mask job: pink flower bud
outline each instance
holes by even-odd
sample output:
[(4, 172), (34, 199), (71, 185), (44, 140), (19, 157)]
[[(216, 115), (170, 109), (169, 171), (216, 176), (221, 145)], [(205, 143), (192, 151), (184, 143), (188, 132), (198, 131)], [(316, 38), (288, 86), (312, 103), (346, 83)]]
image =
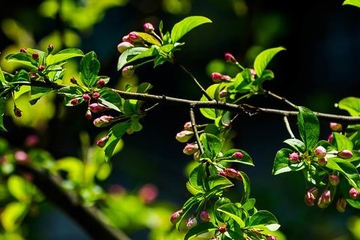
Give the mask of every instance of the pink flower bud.
[(197, 219), (194, 217), (192, 217), (188, 219), (186, 225), (188, 229), (189, 229), (197, 225)]
[(219, 228), (218, 228), (220, 233), (225, 233), (227, 230), (226, 226), (219, 226)]
[(217, 83), (226, 81), (230, 81), (231, 79), (231, 77), (227, 75), (223, 75), (223, 74), (217, 72), (213, 72), (211, 75), (211, 77), (213, 81), (213, 82)]
[(234, 56), (230, 53), (225, 53), (224, 58), (225, 56), (225, 61), (231, 63), (236, 63), (237, 61)]
[(198, 144), (194, 143), (187, 143), (183, 150), (183, 153), (187, 155), (192, 155), (196, 152), (198, 151)]
[(133, 48), (134, 46), (133, 44), (127, 41), (126, 41), (119, 43), (117, 46), (117, 50), (121, 53), (122, 53), (128, 49)]
[(330, 129), (335, 132), (341, 132), (342, 130), (342, 125), (340, 123), (330, 122), (329, 125)]
[(107, 84), (106, 83), (104, 79), (99, 79), (101, 80), (98, 80), (97, 84), (99, 87), (103, 87)]
[(92, 93), (92, 95), (93, 99), (98, 100), (96, 99), (100, 98), (100, 93), (96, 92)]
[(347, 203), (345, 198), (339, 198), (336, 204), (336, 209), (340, 212), (345, 212), (346, 207)]
[(356, 188), (352, 187), (349, 191), (349, 195), (351, 199), (357, 199), (359, 196), (359, 192)]
[(158, 189), (155, 185), (151, 184), (145, 184), (139, 191), (139, 197), (147, 204), (149, 204), (155, 201), (158, 195)]
[(220, 175), (226, 177), (227, 175), (225, 171), (223, 170), (219, 170), (218, 173)]
[(103, 148), (106, 144), (109, 138), (109, 136), (107, 135), (103, 137), (96, 141), (98, 142), (96, 142), (97, 146), (99, 146), (101, 148)]
[(202, 211), (200, 214), (200, 217), (203, 222), (209, 222), (211, 217), (210, 218), (210, 214), (206, 211)]
[(74, 99), (71, 99), (70, 104), (73, 105), (77, 105), (79, 102), (80, 101), (76, 98), (72, 98)]
[(91, 120), (92, 118), (92, 112), (88, 109), (86, 112), (85, 117), (86, 119)]
[(292, 152), (294, 153), (289, 154), (289, 159), (290, 163), (298, 163), (300, 161), (299, 156), (300, 155), (296, 152)]
[(129, 40), (134, 43), (141, 42), (142, 40), (142, 39), (138, 34), (137, 32), (133, 31), (129, 33), (128, 36)]
[(219, 92), (219, 97), (222, 98), (226, 97), (228, 94), (228, 93), (227, 89), (224, 89)]
[(49, 54), (53, 51), (54, 47), (54, 45), (53, 44), (49, 44), (47, 47), (48, 54)]
[(170, 220), (172, 224), (176, 224), (180, 219), (181, 215), (183, 212), (182, 208), (181, 210), (179, 210), (175, 212), (171, 215)]
[(100, 103), (93, 103), (89, 105), (89, 108), (91, 112), (96, 113), (100, 112), (107, 109), (108, 108), (107, 106)]
[(89, 94), (85, 93), (86, 94), (82, 94), (84, 95), (82, 96), (85, 101), (90, 101), (91, 97), (90, 98)]
[(318, 159), (318, 164), (321, 166), (326, 166), (328, 162), (327, 158), (325, 157)]
[(313, 206), (314, 204), (314, 200), (315, 202), (318, 192), (318, 188), (316, 187), (314, 187), (306, 191), (304, 198), (305, 203), (309, 206)]
[(349, 150), (343, 150), (339, 152), (338, 152), (337, 156), (344, 159), (348, 159), (352, 157), (353, 157), (353, 153)]
[(97, 127), (102, 127), (107, 126), (110, 121), (114, 119), (114, 118), (115, 117), (111, 116), (104, 115), (100, 117), (93, 120), (93, 124)]
[(242, 159), (244, 156), (242, 152), (236, 151), (238, 152), (234, 152), (232, 156), (237, 159)]
[(231, 178), (235, 178), (239, 180), (242, 180), (242, 176), (241, 176), (240, 172), (239, 172), (236, 170), (232, 168), (225, 168), (224, 170), (226, 174), (226, 176)]
[(29, 147), (33, 147), (37, 145), (39, 142), (39, 137), (37, 135), (33, 134), (29, 135), (28, 135), (25, 140), (25, 146)]
[(34, 60), (38, 60), (39, 58), (39, 54), (36, 52), (35, 51), (32, 55), (32, 57)]
[(27, 53), (27, 50), (24, 48), (20, 48), (20, 52), (23, 53)]
[(128, 78), (132, 76), (135, 70), (135, 66), (133, 65), (128, 65), (130, 66), (125, 66), (122, 70), (122, 75), (123, 77)]
[(151, 23), (147, 22), (143, 24), (143, 28), (145, 32), (149, 32), (150, 33), (154, 31), (155, 29), (153, 25)]
[(194, 132), (192, 131), (186, 130), (182, 130), (182, 131), (176, 134), (176, 140), (182, 143), (185, 143), (189, 141), (194, 134)]
[(14, 155), (15, 161), (19, 162), (26, 163), (30, 162), (30, 159), (27, 153), (21, 150), (19, 150), (15, 152)]
[(333, 186), (337, 186), (339, 184), (340, 180), (340, 179), (337, 175), (331, 174), (333, 175), (329, 175), (329, 183)]
[(319, 146), (314, 149), (314, 153), (315, 155), (318, 159), (322, 158), (326, 156), (327, 150), (324, 148), (326, 147), (324, 147), (320, 145), (321, 146)]
[(192, 125), (190, 121), (189, 121), (185, 123), (184, 126), (184, 130), (187, 130), (192, 131)]
[(331, 144), (332, 144), (333, 136), (332, 132), (328, 137), (327, 141)]
[(277, 237), (275, 236), (268, 235), (267, 237), (266, 235), (266, 240), (277, 240)]
[(38, 66), (38, 71), (42, 72), (43, 71), (45, 70), (45, 66), (41, 65)]
[(331, 194), (330, 190), (326, 189), (326, 191), (325, 189), (320, 197), (319, 196), (318, 203), (318, 207), (321, 208), (325, 208), (330, 204), (332, 199), (331, 198)]

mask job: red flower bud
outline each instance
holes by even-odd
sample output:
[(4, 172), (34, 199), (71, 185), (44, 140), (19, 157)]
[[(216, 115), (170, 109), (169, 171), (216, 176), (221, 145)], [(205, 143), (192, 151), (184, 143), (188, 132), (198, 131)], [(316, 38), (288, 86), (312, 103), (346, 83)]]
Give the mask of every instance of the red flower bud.
[(345, 198), (339, 198), (336, 204), (336, 209), (340, 212), (345, 212), (346, 207), (347, 203)]
[(71, 99), (70, 104), (73, 105), (77, 105), (79, 102), (80, 101), (76, 98), (72, 98), (74, 99)]
[(241, 176), (240, 172), (239, 172), (236, 170), (232, 168), (225, 168), (224, 170), (226, 174), (226, 176), (230, 177), (231, 178), (235, 178), (239, 180), (242, 180), (242, 176)]
[(150, 33), (154, 31), (155, 29), (153, 25), (150, 23), (148, 22), (143, 24), (143, 28), (145, 32), (149, 32)]
[(97, 146), (99, 146), (101, 148), (103, 148), (106, 144), (109, 138), (109, 136), (107, 135), (103, 137), (96, 141), (98, 142), (96, 142)]
[(349, 191), (349, 195), (351, 199), (357, 199), (359, 196), (359, 192), (356, 188), (352, 187)]
[(149, 204), (155, 201), (158, 195), (158, 189), (155, 185), (151, 184), (145, 184), (139, 191), (139, 197), (147, 204)]
[(315, 155), (318, 159), (322, 158), (326, 156), (327, 150), (324, 148), (326, 147), (324, 147), (320, 145), (321, 146), (319, 146), (314, 149), (314, 153)]
[(237, 159), (242, 159), (244, 156), (242, 152), (238, 151), (236, 152), (234, 152), (232, 156)]
[(353, 157), (353, 153), (349, 150), (343, 150), (339, 152), (338, 152), (337, 156), (344, 159), (348, 159), (352, 157)]
[(92, 95), (93, 99), (98, 100), (96, 99), (100, 98), (100, 93), (96, 92), (95, 91)]
[(88, 95), (90, 94), (84, 93), (86, 94), (82, 94), (84, 95), (82, 96), (85, 101), (88, 101), (92, 98)]
[(309, 206), (313, 206), (314, 204), (314, 200), (315, 202), (318, 192), (318, 188), (314, 187), (306, 191), (304, 198), (305, 203)]
[(101, 80), (98, 80), (97, 84), (99, 87), (103, 87), (107, 84), (106, 83), (104, 79), (99, 79)]
[(22, 116), (22, 112), (19, 108), (15, 107), (14, 106), (14, 110), (12, 111), (14, 111), (14, 115), (17, 117), (21, 117)]
[(187, 143), (183, 150), (183, 153), (187, 155), (192, 155), (196, 152), (198, 151), (198, 144), (194, 143)]
[(100, 103), (93, 103), (89, 105), (89, 109), (92, 111), (90, 112), (97, 113), (107, 109), (108, 108), (107, 106)]
[(227, 230), (226, 226), (219, 226), (219, 228), (218, 228), (220, 233), (225, 233)]
[(333, 174), (329, 176), (329, 183), (333, 186), (337, 186), (339, 183), (340, 182), (340, 178), (336, 175)]
[(292, 152), (294, 153), (289, 154), (289, 159), (290, 163), (298, 163), (300, 161), (299, 156), (300, 155), (296, 152)]
[(180, 219), (181, 215), (183, 212), (182, 208), (181, 210), (179, 210), (175, 212), (171, 215), (170, 220), (172, 224), (176, 224)]
[(213, 72), (211, 75), (211, 77), (213, 81), (213, 82), (217, 83), (221, 82), (230, 81), (231, 79), (231, 77), (227, 75), (224, 75), (218, 72)]
[(89, 109), (86, 111), (85, 118), (91, 120), (92, 118), (92, 113)]
[(128, 78), (132, 76), (135, 70), (135, 66), (133, 65), (128, 65), (130, 66), (125, 66), (122, 70), (122, 75), (123, 77)]
[(332, 198), (331, 200), (331, 194), (330, 190), (326, 189), (326, 191), (325, 189), (320, 197), (319, 196), (318, 203), (318, 207), (322, 208), (326, 208), (331, 202)]
[(328, 137), (327, 141), (331, 144), (333, 139), (333, 134), (331, 133)]
[(44, 70), (45, 68), (45, 66), (41, 65), (38, 66), (38, 71), (40, 71), (40, 72)]
[(329, 125), (330, 129), (335, 132), (341, 132), (342, 130), (342, 125), (340, 123), (330, 122)]
[(210, 214), (206, 211), (202, 211), (200, 214), (200, 217), (203, 222), (209, 222), (211, 217), (210, 218)]
[(70, 80), (71, 83), (76, 84), (77, 84), (77, 79), (76, 81), (75, 77), (71, 77)]
[(39, 58), (39, 54), (36, 52), (35, 51), (32, 55), (32, 57), (34, 60), (38, 60)]
[(225, 53), (224, 58), (225, 56), (225, 61), (228, 62), (232, 63), (236, 63), (237, 61), (234, 56), (230, 53)]
[(137, 43), (142, 41), (142, 39), (138, 34), (137, 32), (133, 31), (129, 33), (128, 36), (129, 40), (134, 43)]

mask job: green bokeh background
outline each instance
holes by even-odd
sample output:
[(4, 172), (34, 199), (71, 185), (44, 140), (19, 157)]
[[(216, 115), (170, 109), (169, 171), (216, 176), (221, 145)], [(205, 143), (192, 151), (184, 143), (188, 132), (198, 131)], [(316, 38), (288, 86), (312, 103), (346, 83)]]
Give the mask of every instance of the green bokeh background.
[[(66, 45), (80, 48), (85, 52), (94, 50), (100, 59), (102, 74), (110, 76), (115, 87), (122, 75), (115, 70), (119, 55), (116, 48), (122, 37), (133, 30), (142, 30), (142, 23), (149, 21), (156, 27), (161, 19), (164, 23), (164, 29), (168, 31), (177, 22), (189, 15), (204, 15), (214, 22), (200, 27), (184, 37), (185, 45), (182, 51), (177, 53), (178, 60), (192, 72), (204, 87), (211, 85), (210, 72), (223, 68), (215, 62), (222, 60), (225, 52), (230, 52), (245, 66), (250, 66), (257, 53), (266, 48), (284, 46), (287, 50), (278, 54), (268, 67), (275, 72), (275, 80), (265, 84), (266, 88), (284, 97), (298, 105), (304, 105), (315, 111), (346, 114), (333, 107), (335, 103), (347, 96), (359, 97), (360, 81), (360, 9), (349, 6), (343, 6), (340, 0), (294, 2), (282, 0), (269, 1), (265, 0), (250, 1), (242, 0), (192, 0), (74, 1), (34, 1), (14, 0), (2, 6), (0, 40), (1, 64), (4, 65), (3, 57), (10, 51), (17, 51), (21, 47), (45, 47), (57, 34), (64, 33)], [(243, 167), (251, 179), (252, 195), (257, 199), (258, 209), (267, 209), (276, 215), (281, 225), (281, 230), (288, 239), (336, 240), (360, 239), (360, 224), (356, 222), (360, 211), (350, 209), (341, 214), (332, 207), (324, 210), (307, 207), (303, 201), (305, 186), (301, 173), (271, 176), (272, 164), (276, 151), (284, 146), (283, 142), (288, 136), (281, 117), (256, 117), (250, 118), (241, 118), (235, 124), (234, 144), (246, 151), (253, 157), (255, 168)], [(183, 145), (175, 141), (175, 134), (182, 129), (183, 123), (189, 120), (189, 112), (185, 107), (160, 105), (143, 120), (144, 129), (136, 134), (125, 136), (123, 150), (113, 158), (114, 172), (109, 181), (121, 184), (129, 189), (135, 189), (147, 183), (157, 184), (159, 190), (159, 199), (172, 202), (180, 207), (187, 198), (185, 168), (192, 159), (182, 153)], [(93, 139), (100, 132), (84, 119), (85, 108), (65, 109), (58, 106), (54, 109), (44, 104), (38, 109), (51, 120), (43, 134), (45, 140), (44, 147), (57, 158), (78, 153), (80, 146), (78, 135), (82, 131), (88, 131)], [(137, 70), (134, 82), (148, 81), (154, 85), (152, 93), (198, 100), (201, 96), (193, 82), (183, 72), (168, 63), (154, 70), (151, 64)], [(39, 232), (36, 239), (88, 239), (86, 235), (63, 214), (49, 206), (45, 214), (41, 215), (37, 222), (33, 222), (31, 231)], [(40, 130), (44, 122), (31, 115), (26, 123), (35, 126), (36, 130), (20, 123), (15, 123), (6, 115), (5, 122), (9, 131), (1, 134), (15, 146), (21, 144), (29, 133)], [(264, 107), (287, 109), (287, 105), (267, 99), (255, 98), (251, 103)], [(63, 2), (64, 16), (54, 16), (56, 2)], [(322, 123), (321, 136), (326, 139), (329, 133), (326, 123)], [(133, 239), (146, 239), (146, 232), (134, 234)], [(72, 3), (78, 8), (69, 10)], [(54, 102), (60, 103), (61, 99), (53, 99)], [(61, 42), (54, 42), (56, 48)], [(91, 2), (95, 7), (88, 7)]]

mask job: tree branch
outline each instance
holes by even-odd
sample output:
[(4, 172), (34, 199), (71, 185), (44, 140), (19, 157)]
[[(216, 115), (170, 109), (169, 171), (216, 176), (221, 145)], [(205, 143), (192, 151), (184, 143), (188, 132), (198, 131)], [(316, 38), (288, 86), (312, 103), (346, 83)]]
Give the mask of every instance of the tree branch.
[(16, 166), (16, 171), (18, 174), (29, 173), (34, 177), (32, 181), (48, 200), (67, 214), (76, 222), (94, 239), (119, 240), (130, 240), (130, 238), (121, 231), (105, 224), (101, 219), (100, 212), (95, 208), (89, 208), (82, 206), (80, 201), (73, 195), (66, 191), (60, 186), (59, 179), (57, 179), (46, 171), (38, 169), (28, 165), (18, 163)]

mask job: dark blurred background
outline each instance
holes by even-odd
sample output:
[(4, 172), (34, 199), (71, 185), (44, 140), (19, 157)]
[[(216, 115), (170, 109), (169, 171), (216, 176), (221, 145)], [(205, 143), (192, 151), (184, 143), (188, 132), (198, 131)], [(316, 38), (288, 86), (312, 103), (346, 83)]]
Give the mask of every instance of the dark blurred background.
[[(315, 111), (331, 113), (344, 113), (334, 107), (335, 103), (348, 96), (359, 97), (360, 9), (350, 6), (342, 6), (342, 0), (309, 1), (257, 0), (253, 1), (237, 0), (136, 0), (125, 2), (121, 6), (111, 8), (105, 11), (102, 19), (86, 31), (73, 28), (81, 38), (78, 46), (85, 52), (95, 50), (102, 65), (102, 74), (110, 76), (115, 81), (120, 78), (120, 73), (115, 70), (119, 55), (116, 48), (122, 37), (132, 30), (141, 31), (143, 22), (150, 21), (157, 27), (160, 20), (164, 21), (164, 30), (169, 31), (173, 24), (190, 15), (202, 15), (211, 19), (214, 23), (201, 26), (184, 37), (185, 45), (182, 51), (177, 53), (178, 60), (192, 72), (205, 87), (211, 84), (208, 66), (213, 59), (223, 59), (224, 52), (230, 52), (246, 67), (250, 67), (255, 55), (265, 48), (284, 46), (287, 50), (279, 53), (268, 66), (275, 73), (275, 79), (264, 84), (266, 88), (298, 105), (306, 106)], [(234, 145), (248, 152), (253, 158), (256, 167), (243, 167), (251, 179), (253, 197), (257, 199), (258, 209), (267, 209), (276, 215), (281, 225), (281, 230), (288, 239), (336, 240), (355, 239), (350, 230), (352, 216), (359, 216), (359, 211), (349, 209), (344, 213), (338, 213), (333, 206), (324, 210), (306, 207), (303, 200), (306, 186), (300, 173), (275, 176), (271, 174), (272, 163), (277, 150), (286, 146), (281, 142), (289, 137), (281, 118), (273, 116), (259, 117), (237, 119), (234, 128), (235, 132)], [(160, 105), (143, 120), (143, 131), (124, 137), (124, 148), (113, 160), (114, 172), (109, 181), (117, 182), (131, 189), (146, 183), (154, 183), (159, 187), (160, 199), (173, 202), (180, 206), (189, 197), (185, 187), (186, 177), (183, 169), (192, 159), (182, 153), (183, 145), (175, 141), (175, 135), (189, 119), (189, 112), (185, 107)], [(79, 146), (78, 139), (79, 131), (84, 130), (90, 131), (93, 138), (99, 132), (83, 119), (83, 111), (69, 109), (61, 120), (53, 119), (48, 127), (46, 147), (56, 158), (77, 153)], [(199, 100), (201, 95), (189, 77), (172, 65), (166, 64), (154, 70), (151, 64), (136, 71), (139, 82), (144, 81), (154, 84), (151, 93)], [(35, 41), (39, 41), (59, 26), (56, 21), (38, 14), (41, 1), (14, 0), (2, 8), (1, 21), (11, 18), (17, 21), (33, 34)], [(78, 234), (76, 239), (87, 239), (63, 214), (54, 209), (52, 213), (44, 216), (34, 225), (45, 239), (61, 239)], [(22, 143), (25, 133), (33, 130), (13, 125), (9, 119), (6, 123), (10, 132), (2, 134), (15, 145)], [(282, 102), (257, 97), (251, 103), (264, 107), (288, 109)], [(0, 51), (15, 42), (5, 34), (3, 24), (0, 36)], [(329, 133), (328, 124), (323, 122), (320, 136), (325, 140)], [(88, 1), (75, 1), (78, 5)], [(296, 125), (292, 123), (295, 134)]]

